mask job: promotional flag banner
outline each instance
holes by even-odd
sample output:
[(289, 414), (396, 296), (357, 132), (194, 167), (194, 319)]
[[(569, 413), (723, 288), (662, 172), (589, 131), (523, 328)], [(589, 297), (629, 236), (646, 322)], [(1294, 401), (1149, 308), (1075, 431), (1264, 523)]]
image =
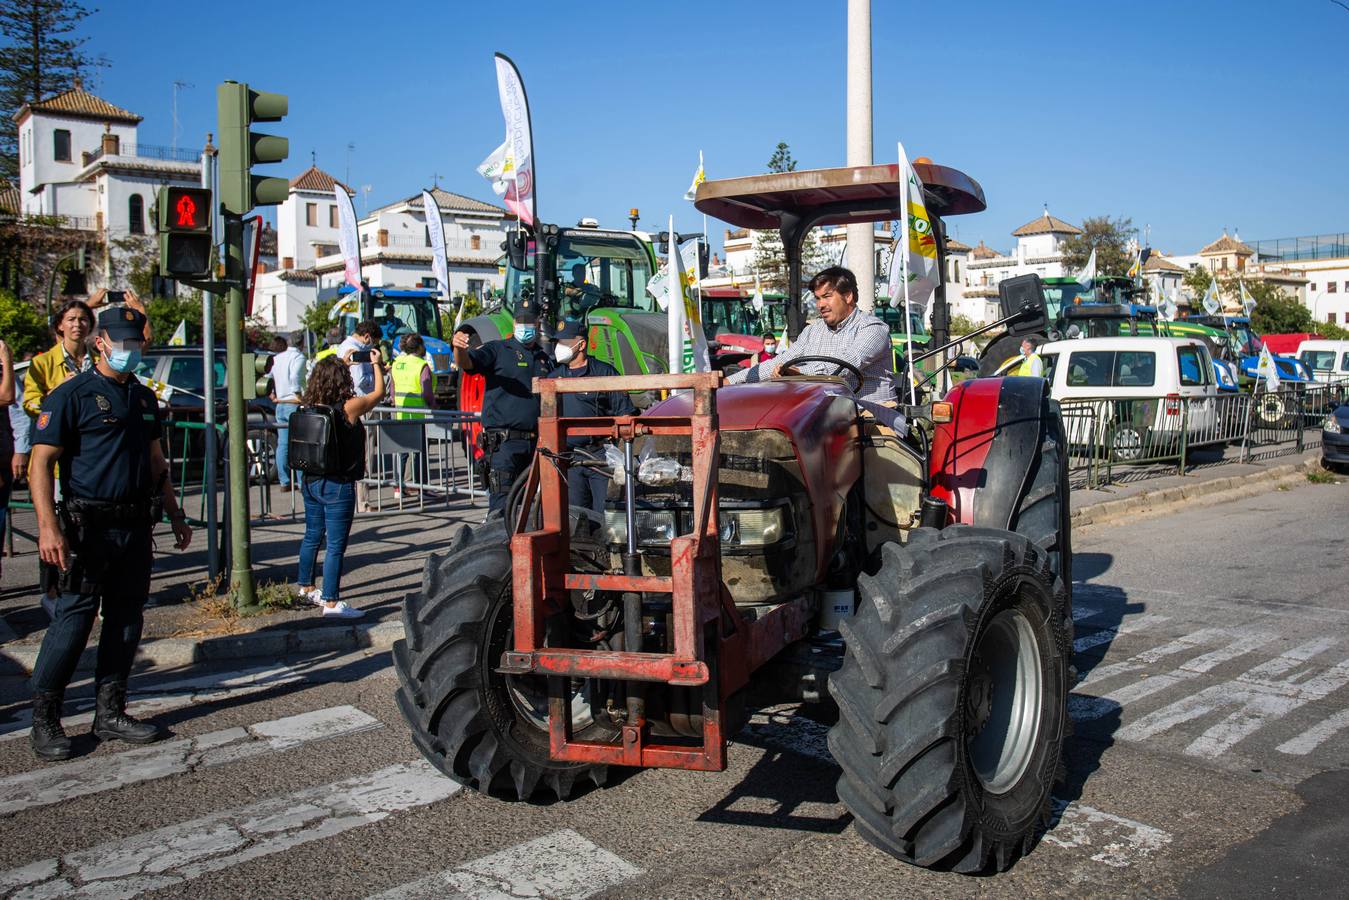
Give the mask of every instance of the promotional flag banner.
[(345, 263), (344, 277), (345, 283), (357, 290), (361, 290), (361, 263), (359, 242), (357, 232), (357, 221), (351, 198), (344, 187), (336, 184), (334, 191), (339, 217), (339, 248)]
[(671, 281), (677, 281), (684, 308), (684, 322), (685, 340), (691, 339), (691, 348), (684, 349), (684, 359), (692, 365), (685, 367), (685, 371), (705, 372), (710, 371), (710, 353), (701, 318), (699, 296), (695, 294), (697, 268), (698, 248), (696, 240), (692, 246), (694, 265), (690, 268), (686, 268), (683, 252), (674, 256), (675, 270)]
[[(668, 296), (670, 273), (670, 263), (668, 262), (647, 283), (647, 290), (656, 300), (660, 309), (665, 312)], [(693, 284), (698, 284), (698, 245), (696, 241), (685, 245), (678, 254), (684, 269)]]
[(330, 320), (337, 321), (344, 315), (358, 315), (360, 307), (360, 297), (359, 293), (353, 293), (347, 295), (339, 300), (332, 308), (329, 315)]
[[(670, 275), (677, 267), (678, 253), (672, 252), (665, 268), (653, 278), (647, 287), (658, 297), (664, 296), (663, 307), (667, 314), (668, 370), (672, 375), (683, 372), (684, 305), (681, 294), (680, 278)], [(673, 217), (670, 217), (669, 234), (674, 235)]]
[(1210, 315), (1216, 315), (1220, 313), (1222, 307), (1218, 292), (1218, 287), (1216, 275), (1211, 278), (1209, 286), (1205, 293), (1202, 302), (1203, 309)]
[(764, 308), (764, 297), (757, 269), (754, 274), (754, 282), (755, 288), (751, 299), (752, 307), (756, 312), (762, 312)]
[(477, 172), (489, 182), (495, 194), (502, 197), (507, 191), (510, 180), (506, 173), (513, 173), (513, 161), (509, 157), (508, 145), (504, 141), (476, 168)]
[(1267, 389), (1271, 391), (1277, 390), (1280, 385), (1280, 379), (1275, 362), (1267, 346), (1263, 346), (1257, 362), (1256, 375), (1264, 377)]
[(175, 330), (168, 343), (169, 346), (186, 346), (187, 340), (186, 322), (184, 318), (180, 323)]
[(504, 146), (506, 151), (499, 176), (505, 181), (504, 202), (524, 225), (533, 226), (537, 221), (537, 208), (532, 153), (532, 133), (527, 98), (521, 77), (514, 63), (502, 53), (496, 53), (495, 60), (500, 102), (506, 127)]
[(1252, 314), (1256, 306), (1256, 302), (1245, 286), (1244, 281), (1239, 283), (1242, 308), (1248, 317)]
[[(424, 189), (422, 193), (423, 207), (432, 253), (432, 269), (444, 301), (449, 302), (450, 298), (447, 254), (442, 213), (431, 192)], [(455, 328), (460, 324), (456, 316)], [(462, 311), (462, 302), (459, 307)]]
[(1085, 265), (1077, 277), (1078, 284), (1081, 284), (1084, 290), (1090, 290), (1092, 283), (1096, 276), (1097, 257), (1095, 248), (1093, 248)]
[(898, 306), (901, 297), (908, 304), (925, 309), (928, 301), (938, 282), (936, 240), (931, 218), (925, 207), (924, 186), (909, 162), (902, 143), (898, 143), (898, 152), (900, 179), (900, 209), (906, 211), (907, 221), (901, 223), (907, 234), (907, 239), (898, 242), (893, 252), (889, 280), (889, 294), (892, 307)]
[(690, 186), (683, 196), (685, 200), (692, 201), (695, 199), (698, 186), (706, 180), (703, 159), (703, 154), (700, 149), (698, 167), (694, 175)]
[(170, 399), (174, 391), (172, 386), (144, 375), (137, 375), (138, 380), (145, 386), (150, 389), (161, 402), (167, 403)]

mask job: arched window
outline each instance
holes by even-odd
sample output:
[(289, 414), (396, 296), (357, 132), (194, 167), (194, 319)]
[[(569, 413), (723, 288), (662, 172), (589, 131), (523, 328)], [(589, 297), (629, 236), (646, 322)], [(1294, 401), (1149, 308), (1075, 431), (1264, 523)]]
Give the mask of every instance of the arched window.
[(144, 202), (141, 194), (131, 194), (128, 200), (128, 207), (129, 229), (132, 234), (145, 234), (144, 213)]

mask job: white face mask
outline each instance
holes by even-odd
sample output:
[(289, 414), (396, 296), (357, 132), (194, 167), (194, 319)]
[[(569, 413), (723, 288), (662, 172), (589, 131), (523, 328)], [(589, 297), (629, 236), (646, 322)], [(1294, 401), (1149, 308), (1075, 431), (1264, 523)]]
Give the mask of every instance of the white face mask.
[(562, 363), (566, 363), (573, 359), (575, 355), (575, 349), (565, 343), (559, 342), (555, 346), (554, 356), (557, 362)]

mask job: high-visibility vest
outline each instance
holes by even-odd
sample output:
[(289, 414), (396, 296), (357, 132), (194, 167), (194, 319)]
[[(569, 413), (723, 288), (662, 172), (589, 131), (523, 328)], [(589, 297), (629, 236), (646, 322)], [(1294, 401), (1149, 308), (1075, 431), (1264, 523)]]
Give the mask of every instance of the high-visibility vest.
[[(1035, 375), (1043, 378), (1043, 361), (1038, 353), (1031, 353), (1025, 357), (1019, 365), (1015, 367), (1011, 374), (1019, 376), (1030, 376)], [(1039, 370), (1037, 373), (1035, 369)]]
[[(421, 376), (422, 370), (429, 367), (429, 362), (423, 357), (405, 353), (393, 359), (392, 368), (392, 376), (394, 395), (394, 405), (399, 408), (426, 409), (427, 405), (422, 394), (422, 385)], [(422, 419), (422, 415), (411, 413), (397, 413), (395, 419)], [(434, 392), (434, 373), (432, 379), (432, 387)]]
[(316, 364), (323, 359), (329, 356), (335, 356), (337, 352), (337, 345), (328, 345), (316, 352), (313, 361)]

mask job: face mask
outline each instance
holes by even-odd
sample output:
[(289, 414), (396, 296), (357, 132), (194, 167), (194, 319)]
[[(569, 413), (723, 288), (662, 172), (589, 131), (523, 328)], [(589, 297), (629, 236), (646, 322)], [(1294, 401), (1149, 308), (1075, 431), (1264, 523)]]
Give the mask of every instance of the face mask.
[(108, 349), (104, 352), (104, 357), (110, 368), (119, 373), (125, 374), (133, 371), (141, 361), (141, 349), (124, 350)]
[(778, 345), (769, 343), (764, 345), (764, 351), (771, 354), (776, 352), (777, 346)]
[(537, 330), (535, 326), (520, 324), (514, 325), (514, 337), (523, 344), (532, 344), (537, 338)]
[(566, 363), (573, 359), (575, 355), (575, 349), (568, 345), (560, 342), (556, 344), (554, 353), (556, 361), (560, 363)]

